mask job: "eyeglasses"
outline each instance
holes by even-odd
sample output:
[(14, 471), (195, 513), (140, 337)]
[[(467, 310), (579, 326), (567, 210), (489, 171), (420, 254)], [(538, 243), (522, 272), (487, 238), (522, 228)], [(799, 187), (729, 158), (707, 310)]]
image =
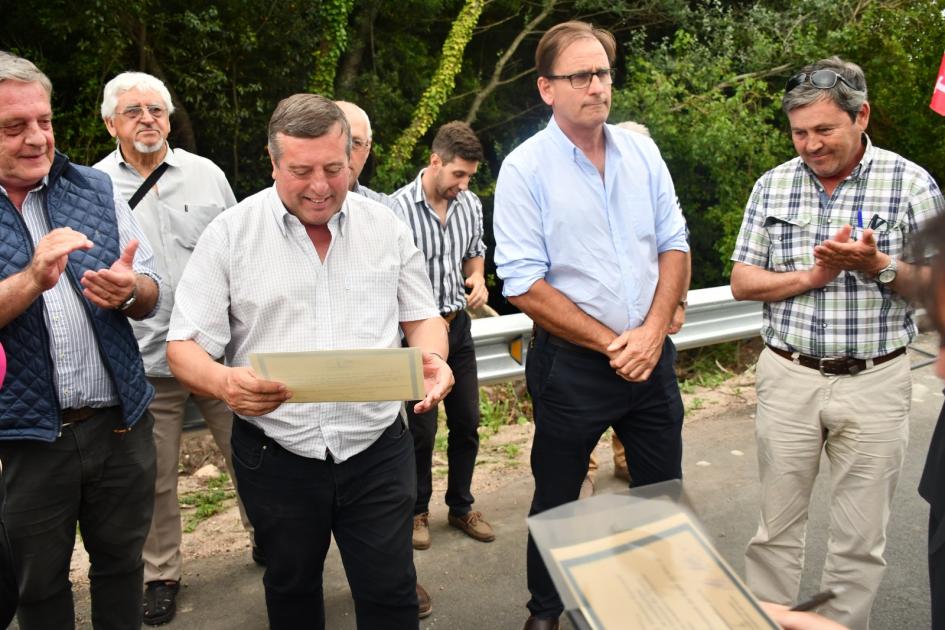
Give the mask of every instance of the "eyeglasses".
[(153, 119), (160, 119), (166, 116), (167, 110), (160, 106), (154, 105), (150, 105), (144, 108), (137, 106), (131, 106), (119, 113), (131, 121), (134, 121), (140, 119), (145, 111), (146, 110)]
[(546, 75), (545, 78), (555, 80), (567, 79), (573, 89), (585, 89), (590, 85), (592, 78), (596, 76), (602, 85), (608, 85), (612, 83), (613, 76), (613, 72), (611, 68), (607, 68), (591, 72), (580, 72), (567, 75)]
[(854, 91), (860, 92), (863, 91), (853, 85), (839, 73), (829, 69), (821, 69), (811, 73), (801, 72), (791, 77), (786, 84), (785, 93), (788, 93), (800, 85), (807, 81), (816, 88), (823, 89), (831, 89), (840, 81)]
[(352, 149), (359, 151), (369, 150), (372, 144), (371, 139), (364, 140), (357, 138), (352, 138), (351, 142), (352, 144)]

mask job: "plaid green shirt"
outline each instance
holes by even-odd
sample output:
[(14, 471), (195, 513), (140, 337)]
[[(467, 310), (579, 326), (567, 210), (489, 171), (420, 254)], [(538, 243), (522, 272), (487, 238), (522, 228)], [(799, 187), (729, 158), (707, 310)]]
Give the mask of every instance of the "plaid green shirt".
[[(924, 169), (896, 154), (873, 146), (866, 136), (866, 150), (859, 164), (828, 199), (820, 183), (799, 156), (767, 172), (757, 181), (749, 199), (732, 260), (778, 272), (805, 270), (814, 266), (813, 247), (830, 238), (845, 224), (857, 225), (857, 209), (861, 211), (864, 226), (876, 215), (884, 221), (876, 230), (878, 249), (892, 257), (906, 259), (904, 248), (910, 236), (934, 216), (945, 211), (945, 200), (935, 181)], [(817, 357), (853, 357), (865, 359), (882, 356), (907, 345), (917, 333), (912, 306), (903, 297), (861, 273), (844, 271), (824, 288), (810, 291), (781, 301), (764, 303), (762, 335), (765, 342), (775, 347)], [(859, 237), (860, 230), (855, 228), (854, 236)]]

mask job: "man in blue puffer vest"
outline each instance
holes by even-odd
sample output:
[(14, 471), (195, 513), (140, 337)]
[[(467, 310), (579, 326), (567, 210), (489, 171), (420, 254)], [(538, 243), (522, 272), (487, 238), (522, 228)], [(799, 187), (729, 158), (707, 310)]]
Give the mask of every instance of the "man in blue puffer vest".
[(73, 164), (54, 149), (49, 79), (27, 60), (0, 51), (0, 341), (8, 353), (8, 370), (0, 398), (0, 452), (7, 495), (2, 510), (19, 584), (18, 622), (21, 630), (73, 628), (74, 616), (69, 570), (77, 523), (91, 563), (92, 624), (96, 628), (131, 628), (140, 625), (143, 544), (151, 521), (155, 468), (151, 417), (146, 411), (154, 391), (145, 378), (138, 347), (127, 318), (143, 319), (155, 312), (160, 296), (160, 279), (152, 268), (152, 253), (130, 211), (105, 173)]

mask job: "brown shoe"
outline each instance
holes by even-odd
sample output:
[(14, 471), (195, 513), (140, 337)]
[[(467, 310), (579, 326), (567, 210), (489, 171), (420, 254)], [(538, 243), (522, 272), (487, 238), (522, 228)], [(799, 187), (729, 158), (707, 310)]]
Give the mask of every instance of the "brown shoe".
[(559, 626), (559, 618), (538, 618), (530, 615), (525, 624), (523, 630), (558, 630)]
[(429, 512), (425, 512), (421, 514), (414, 515), (413, 520), (413, 527), (412, 544), (414, 549), (419, 550), (424, 550), (430, 548), (431, 544), (431, 540), (428, 521), (429, 521)]
[(416, 585), (416, 591), (418, 602), (418, 618), (421, 619), (425, 618), (432, 614), (432, 601), (426, 590), (418, 583)]
[(448, 515), (448, 521), (450, 525), (462, 531), (472, 538), (481, 542), (491, 542), (496, 538), (491, 525), (482, 518), (481, 512), (477, 511), (472, 511), (462, 516)]

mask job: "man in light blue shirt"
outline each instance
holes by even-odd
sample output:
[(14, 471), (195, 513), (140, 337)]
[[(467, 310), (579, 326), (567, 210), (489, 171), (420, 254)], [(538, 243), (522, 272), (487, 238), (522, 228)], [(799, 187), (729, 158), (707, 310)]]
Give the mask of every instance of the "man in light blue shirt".
[[(689, 262), (685, 223), (678, 206), (672, 180), (655, 144), (645, 136), (607, 125), (616, 44), (611, 33), (581, 22), (567, 22), (553, 27), (543, 37), (536, 52), (539, 92), (554, 114), (547, 127), (514, 150), (502, 165), (496, 188), (494, 220), (497, 271), (504, 282), (504, 296), (535, 321), (534, 346), (527, 357), (526, 378), (533, 401), (536, 429), (531, 460), (536, 489), (529, 514), (536, 514), (578, 498), (591, 451), (607, 427), (612, 426), (625, 445), (633, 485), (638, 486), (681, 477), (681, 435), (683, 408), (674, 371), (675, 349), (667, 334), (675, 308), (684, 304)], [(528, 550), (529, 617), (525, 629), (555, 629), (563, 606), (531, 539)]]

